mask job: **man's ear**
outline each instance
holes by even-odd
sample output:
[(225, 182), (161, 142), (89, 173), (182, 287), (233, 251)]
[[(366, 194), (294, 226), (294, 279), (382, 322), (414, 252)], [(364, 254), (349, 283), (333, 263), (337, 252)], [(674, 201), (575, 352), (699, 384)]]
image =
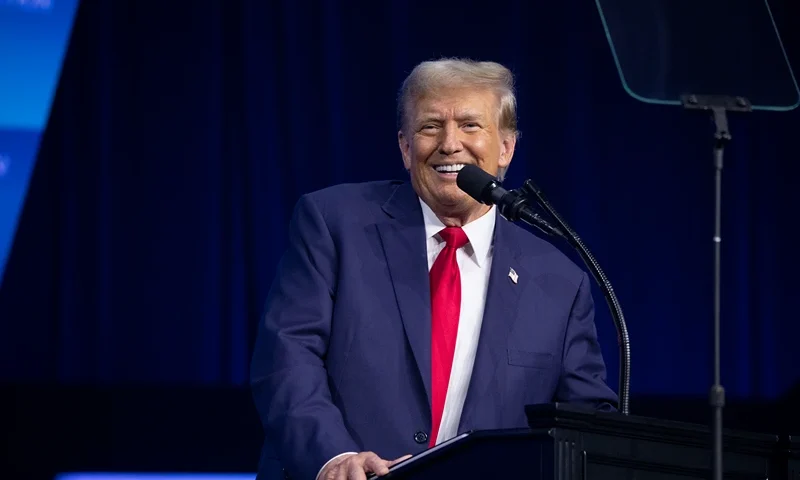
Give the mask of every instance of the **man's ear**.
[(510, 164), (514, 154), (517, 139), (517, 135), (514, 133), (507, 133), (504, 137), (501, 144), (501, 153), (498, 162), (498, 166), (501, 168), (507, 168)]

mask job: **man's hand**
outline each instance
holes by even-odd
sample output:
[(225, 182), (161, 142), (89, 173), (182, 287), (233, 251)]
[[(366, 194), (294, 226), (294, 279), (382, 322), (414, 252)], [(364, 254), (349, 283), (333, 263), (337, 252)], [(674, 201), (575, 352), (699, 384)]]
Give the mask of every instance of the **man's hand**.
[(329, 463), (320, 473), (319, 480), (366, 480), (367, 473), (374, 473), (379, 476), (387, 474), (390, 467), (398, 463), (411, 457), (411, 455), (407, 455), (393, 460), (385, 460), (381, 458), (373, 452), (363, 452), (356, 454), (352, 454), (344, 456)]

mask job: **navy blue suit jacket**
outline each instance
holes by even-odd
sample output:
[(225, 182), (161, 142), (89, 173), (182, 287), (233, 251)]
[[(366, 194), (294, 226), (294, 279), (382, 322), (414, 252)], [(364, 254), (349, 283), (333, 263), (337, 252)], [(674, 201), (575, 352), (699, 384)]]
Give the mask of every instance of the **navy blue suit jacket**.
[[(418, 199), (409, 182), (375, 182), (335, 186), (303, 196), (298, 203), (290, 225), (290, 245), (280, 264), (258, 332), (251, 368), (252, 393), (266, 434), (258, 479), (283, 478), (284, 472), (294, 479), (313, 479), (324, 462), (343, 451), (373, 451), (386, 460), (426, 450), (427, 442), (417, 443), (431, 431), (430, 300), (424, 222)], [(524, 405), (557, 401), (584, 404), (607, 410), (615, 409), (618, 397), (605, 383), (606, 372), (596, 334), (589, 277), (555, 247), (498, 215), (494, 234), (493, 255), (484, 316), (473, 371), (458, 431), (527, 427)], [(518, 273), (518, 284), (508, 278), (511, 267)]]

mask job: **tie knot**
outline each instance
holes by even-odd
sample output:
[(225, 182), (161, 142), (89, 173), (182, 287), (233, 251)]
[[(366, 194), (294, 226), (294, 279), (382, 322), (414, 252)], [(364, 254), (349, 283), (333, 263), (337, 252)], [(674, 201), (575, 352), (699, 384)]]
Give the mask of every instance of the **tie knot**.
[(447, 246), (453, 248), (457, 249), (462, 247), (468, 242), (468, 238), (462, 228), (458, 227), (446, 227), (439, 232), (439, 234), (446, 243)]

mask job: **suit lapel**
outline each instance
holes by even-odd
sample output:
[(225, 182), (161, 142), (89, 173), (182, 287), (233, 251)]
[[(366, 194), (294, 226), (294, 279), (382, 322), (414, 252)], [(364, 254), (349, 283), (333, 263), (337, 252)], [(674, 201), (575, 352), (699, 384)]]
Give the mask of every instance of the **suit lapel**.
[[(518, 306), (522, 292), (526, 290), (527, 284), (531, 277), (521, 266), (521, 250), (514, 240), (510, 231), (513, 227), (507, 220), (498, 215), (495, 231), (492, 262), (483, 317), (478, 345), (470, 383), (461, 416), (459, 432), (469, 430), (479, 410), (479, 403), (486, 400), (487, 391), (498, 378), (495, 372), (499, 365), (507, 361), (507, 350), (508, 336), (513, 325), (519, 315)], [(496, 385), (491, 389), (496, 403), (490, 407), (499, 410), (502, 406), (504, 387)], [(517, 283), (513, 282), (509, 274), (512, 267), (518, 276)]]
[[(431, 401), (431, 372), (430, 361), (431, 325), (430, 294), (424, 224), (418, 198), (410, 184), (406, 183), (399, 186), (382, 208), (390, 219), (377, 225), (405, 332), (422, 379), (429, 406)], [(515, 240), (510, 222), (498, 215), (494, 234), (492, 263), (479, 341), (471, 378), (460, 422), (459, 433), (472, 427), (489, 391), (494, 392), (492, 396), (496, 403), (486, 406), (498, 410), (502, 405), (503, 386), (491, 386), (497, 379), (495, 373), (498, 367), (507, 360), (508, 334), (519, 315), (518, 307), (522, 292), (526, 291), (531, 275), (521, 267), (522, 250)], [(518, 274), (517, 283), (513, 282), (509, 275), (511, 268)]]
[(405, 183), (399, 186), (389, 200), (383, 205), (383, 209), (393, 220), (377, 224), (398, 305), (406, 334), (424, 385), (429, 405), (431, 401), (431, 369), (430, 364), (431, 322), (429, 282), (424, 224), (418, 199), (410, 184)]

